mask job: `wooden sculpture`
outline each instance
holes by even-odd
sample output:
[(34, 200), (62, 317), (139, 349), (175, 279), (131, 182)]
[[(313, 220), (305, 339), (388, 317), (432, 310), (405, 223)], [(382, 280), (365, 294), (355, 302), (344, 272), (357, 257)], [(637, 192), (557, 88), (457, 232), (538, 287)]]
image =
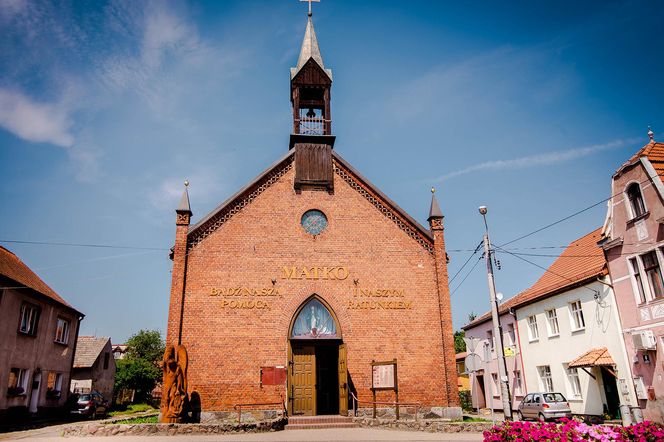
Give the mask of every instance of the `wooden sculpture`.
[(187, 374), (188, 358), (186, 348), (182, 345), (168, 345), (165, 352), (163, 362), (163, 394), (161, 408), (161, 422), (166, 423), (180, 423), (186, 420), (188, 399), (187, 394)]

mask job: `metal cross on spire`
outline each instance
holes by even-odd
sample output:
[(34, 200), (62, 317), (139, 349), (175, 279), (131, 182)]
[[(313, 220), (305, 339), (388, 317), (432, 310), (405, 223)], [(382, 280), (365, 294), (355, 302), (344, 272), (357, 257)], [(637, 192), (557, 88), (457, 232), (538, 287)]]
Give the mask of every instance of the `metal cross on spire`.
[(312, 2), (320, 2), (320, 0), (299, 0), (302, 2), (308, 2), (308, 16), (311, 17), (312, 15)]

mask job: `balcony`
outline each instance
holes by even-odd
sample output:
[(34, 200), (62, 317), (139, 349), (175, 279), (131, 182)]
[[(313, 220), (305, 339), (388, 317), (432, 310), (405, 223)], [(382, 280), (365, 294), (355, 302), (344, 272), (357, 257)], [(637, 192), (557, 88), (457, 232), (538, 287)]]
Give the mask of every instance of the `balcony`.
[(331, 121), (322, 117), (301, 117), (300, 119), (296, 120), (296, 124), (299, 130), (298, 131), (299, 134), (308, 135), (328, 135)]

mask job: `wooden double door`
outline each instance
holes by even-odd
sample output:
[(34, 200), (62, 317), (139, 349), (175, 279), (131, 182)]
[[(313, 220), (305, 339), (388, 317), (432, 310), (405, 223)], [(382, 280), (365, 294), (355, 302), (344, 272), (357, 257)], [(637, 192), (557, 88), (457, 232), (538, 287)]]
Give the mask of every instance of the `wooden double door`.
[(288, 384), (289, 398), (289, 411), (291, 415), (325, 415), (336, 414), (347, 415), (348, 409), (348, 381), (345, 344), (337, 342), (291, 342), (290, 353)]

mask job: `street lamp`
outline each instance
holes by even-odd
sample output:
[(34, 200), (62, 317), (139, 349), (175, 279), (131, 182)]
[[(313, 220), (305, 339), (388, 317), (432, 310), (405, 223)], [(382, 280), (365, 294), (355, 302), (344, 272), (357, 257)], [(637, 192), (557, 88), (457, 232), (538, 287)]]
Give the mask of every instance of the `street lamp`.
[(489, 231), (486, 216), (488, 210), (486, 206), (479, 206), (479, 212), (483, 217), (485, 226), (484, 243), (484, 251), (487, 269), (487, 273), (493, 328), (493, 333), (495, 341), (495, 348), (498, 360), (498, 366), (500, 379), (501, 393), (504, 415), (506, 420), (512, 420), (512, 411), (506, 363), (504, 352), (503, 338), (502, 329), (498, 312), (498, 304), (493, 273), (492, 260), (492, 251), (490, 246)]

